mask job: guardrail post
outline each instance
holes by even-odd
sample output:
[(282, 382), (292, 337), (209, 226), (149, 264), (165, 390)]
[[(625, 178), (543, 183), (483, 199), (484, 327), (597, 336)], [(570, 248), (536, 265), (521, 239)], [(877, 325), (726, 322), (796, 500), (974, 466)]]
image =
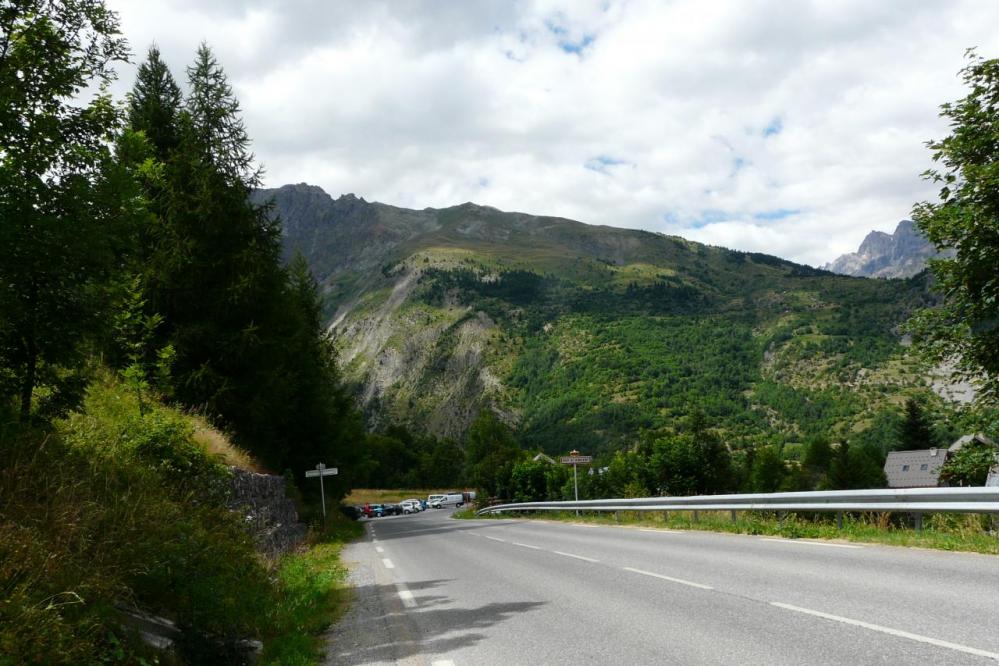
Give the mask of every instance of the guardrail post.
[(616, 523), (620, 523), (620, 511), (615, 511), (614, 514)]
[(923, 519), (922, 513), (918, 512), (913, 513), (914, 521), (914, 528), (917, 533), (922, 533)]
[(731, 522), (735, 523), (736, 521), (737, 523), (737, 513), (734, 509), (730, 511)]
[(843, 511), (838, 511), (837, 514), (837, 528), (840, 530), (844, 529), (843, 528)]
[(697, 510), (693, 510), (693, 522), (699, 522), (699, 511)]

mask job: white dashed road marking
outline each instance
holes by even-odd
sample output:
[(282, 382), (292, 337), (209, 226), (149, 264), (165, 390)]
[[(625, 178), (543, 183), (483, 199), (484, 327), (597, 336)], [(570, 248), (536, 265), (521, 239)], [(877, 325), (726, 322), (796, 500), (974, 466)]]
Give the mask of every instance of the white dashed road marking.
[(813, 541), (794, 539), (770, 538), (763, 538), (760, 540), (764, 541), (781, 543), (802, 544), (816, 546), (830, 547), (848, 549), (861, 549), (863, 546)]
[(556, 554), (560, 555), (593, 563), (598, 563), (599, 560), (583, 556), (565, 552), (559, 551), (551, 551)]
[(512, 542), (513, 545), (536, 550), (541, 550), (541, 548), (537, 546), (521, 543), (516, 542)]
[(639, 574), (656, 578), (679, 584), (706, 590), (713, 590), (714, 588), (710, 586), (664, 575), (628, 567), (623, 567), (624, 570)]
[(770, 605), (784, 609), (850, 625), (886, 634), (961, 652), (994, 660), (999, 662), (999, 654), (975, 648), (903, 631), (831, 614), (777, 602), (770, 602)]
[(403, 583), (397, 583), (396, 586), (399, 596), (405, 608), (415, 608), (417, 605), (414, 595)]
[(382, 559), (383, 565), (388, 569), (395, 569), (394, 565), (391, 560), (386, 558), (387, 559)]

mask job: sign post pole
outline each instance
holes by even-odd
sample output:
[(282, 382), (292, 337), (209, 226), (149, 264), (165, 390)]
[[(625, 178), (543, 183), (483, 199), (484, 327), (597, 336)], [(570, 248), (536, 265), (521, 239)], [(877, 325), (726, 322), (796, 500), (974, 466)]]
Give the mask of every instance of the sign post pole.
[[(573, 467), (574, 491), (575, 502), (578, 502), (578, 464), (588, 464), (592, 462), (592, 456), (588, 456), (580, 455), (579, 451), (573, 449), (568, 456), (562, 456), (559, 461), (563, 464), (571, 464)], [(577, 507), (575, 515), (579, 516), (579, 510)]]
[[(577, 467), (577, 463), (573, 462), (574, 489), (575, 501), (578, 502), (578, 484)], [(577, 507), (576, 512), (576, 516), (579, 517), (579, 510)]]
[(323, 519), (323, 523), (325, 526), (326, 518), (326, 510), (324, 488), (324, 483), (323, 479), (322, 472), (325, 467), (324, 463), (320, 463), (316, 466), (320, 473), (319, 480), (320, 478), (321, 498), (321, 502)]
[(305, 474), (306, 478), (311, 478), (318, 477), (320, 481), (321, 496), (323, 523), (325, 526), (326, 518), (326, 508), (323, 477), (328, 476), (334, 476), (338, 474), (338, 467), (327, 468), (324, 463), (320, 462), (316, 466), (315, 470), (307, 470)]

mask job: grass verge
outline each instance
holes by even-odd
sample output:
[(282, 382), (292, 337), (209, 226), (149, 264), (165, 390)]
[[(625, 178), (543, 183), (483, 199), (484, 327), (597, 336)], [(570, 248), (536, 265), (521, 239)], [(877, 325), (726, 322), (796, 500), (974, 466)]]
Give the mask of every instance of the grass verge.
[(431, 494), (443, 494), (450, 491), (447, 489), (443, 490), (435, 489), (354, 489), (341, 503), (351, 505), (391, 503), (397, 503), (403, 500), (412, 498), (425, 500)]
[[(670, 512), (665, 516), (663, 512), (645, 513), (622, 511), (617, 517), (613, 512), (601, 513), (545, 512), (501, 515), (528, 519), (655, 528), (708, 531), (793, 538), (825, 539), (999, 555), (999, 536), (992, 522), (992, 517), (974, 514), (935, 514), (924, 516), (923, 531), (917, 531), (908, 525), (908, 514), (850, 513), (844, 517), (843, 529), (838, 529), (834, 515), (813, 515), (789, 514), (781, 521), (775, 515), (758, 512), (737, 512), (734, 522), (728, 512), (700, 512), (696, 522), (690, 513)], [(455, 513), (454, 518), (469, 519), (477, 517), (472, 509)]]
[(346, 583), (347, 571), (340, 561), (340, 554), (344, 544), (359, 537), (364, 531), (360, 524), (337, 516), (328, 523), (325, 531), (317, 532), (307, 550), (287, 556), (280, 561), (276, 571), (278, 600), (273, 608), (270, 620), (271, 634), (266, 641), (262, 663), (286, 666), (311, 665), (320, 662), (324, 649), (323, 634), (344, 612), (350, 599), (350, 590)]

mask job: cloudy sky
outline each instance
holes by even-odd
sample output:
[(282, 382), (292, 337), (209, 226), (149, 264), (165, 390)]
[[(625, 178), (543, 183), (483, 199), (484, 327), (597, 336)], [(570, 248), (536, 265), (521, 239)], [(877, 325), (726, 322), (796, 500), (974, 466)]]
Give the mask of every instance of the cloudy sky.
[[(937, 107), (964, 94), (957, 73), (970, 46), (986, 57), (999, 57), (999, 3), (992, 0), (893, 1), (681, 0), (673, 2), (554, 0), (360, 1), (300, 0), (110, 0), (139, 59), (154, 40), (180, 80), (200, 40), (210, 43), (234, 84), (268, 187), (297, 181), (317, 184), (334, 196), (350, 191), (368, 199), (412, 208), (441, 207), (471, 201), (504, 209), (563, 216), (586, 222), (659, 231), (732, 248), (766, 252), (817, 266), (855, 248), (871, 228), (890, 232), (916, 201), (934, 197), (934, 190), (918, 176), (931, 164), (924, 141), (946, 134)], [(121, 68), (120, 91), (130, 88), (135, 68)]]

